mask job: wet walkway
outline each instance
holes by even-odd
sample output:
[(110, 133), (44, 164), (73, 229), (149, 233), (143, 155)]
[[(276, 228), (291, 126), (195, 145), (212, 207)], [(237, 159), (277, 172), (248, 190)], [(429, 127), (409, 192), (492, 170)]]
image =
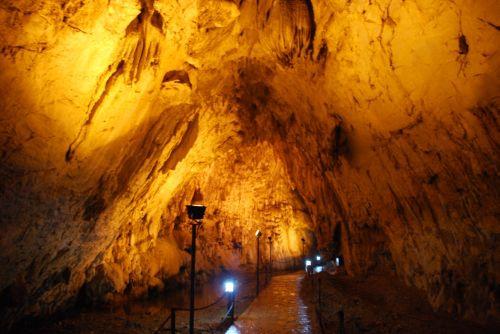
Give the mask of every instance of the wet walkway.
[(313, 326), (308, 314), (307, 306), (303, 303), (299, 292), (301, 282), (303, 278), (303, 272), (287, 274), (273, 277), (271, 282), (252, 303), (244, 313), (240, 315), (235, 323), (225, 334), (233, 334), (260, 333), (264, 334), (271, 333), (312, 333)]

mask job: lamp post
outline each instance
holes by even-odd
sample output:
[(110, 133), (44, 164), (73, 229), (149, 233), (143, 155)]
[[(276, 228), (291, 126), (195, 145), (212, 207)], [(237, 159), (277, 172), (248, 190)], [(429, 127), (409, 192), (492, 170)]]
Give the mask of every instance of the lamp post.
[(272, 236), (270, 236), (268, 237), (269, 245), (269, 280), (272, 276)]
[(228, 299), (227, 310), (229, 318), (231, 321), (231, 323), (234, 322), (235, 304), (235, 282), (231, 280), (227, 280), (224, 285), (224, 289), (227, 295)]
[(305, 262), (305, 270), (308, 276), (311, 276), (313, 274), (312, 261), (308, 259), (306, 259)]
[(262, 236), (262, 232), (259, 230), (257, 230), (255, 234), (257, 241), (257, 252), (256, 271), (256, 296), (260, 295), (259, 294), (259, 289), (260, 285), (259, 280), (259, 275), (260, 255), (260, 237)]
[(191, 261), (190, 284), (190, 307), (189, 330), (189, 334), (194, 334), (194, 319), (195, 297), (195, 271), (196, 249), (196, 235), (197, 227), (201, 226), (205, 211), (206, 207), (202, 205), (187, 205), (188, 216), (191, 221), (192, 232), (191, 255)]
[(305, 239), (303, 238), (301, 238), (302, 246), (302, 257), (304, 260), (305, 256)]

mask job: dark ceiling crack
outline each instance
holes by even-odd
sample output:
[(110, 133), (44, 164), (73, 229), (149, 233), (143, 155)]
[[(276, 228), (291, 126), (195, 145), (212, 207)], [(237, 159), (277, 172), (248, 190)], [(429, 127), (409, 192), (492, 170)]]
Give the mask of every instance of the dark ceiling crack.
[(491, 22), (485, 20), (481, 18), (478, 18), (480, 21), (490, 26), (495, 29), (495, 30), (500, 31), (500, 26), (498, 25), (496, 25)]
[(89, 33), (83, 30), (76, 26), (71, 24), (72, 23), (65, 22), (68, 27), (72, 28), (72, 29), (77, 31), (80, 32), (87, 34), (89, 34)]
[(398, 137), (403, 135), (405, 131), (411, 130), (417, 126), (423, 123), (423, 118), (422, 114), (419, 114), (416, 119), (411, 122), (407, 125), (397, 130), (391, 131), (390, 132), (391, 136)]
[(185, 84), (192, 88), (192, 84), (189, 77), (189, 73), (183, 70), (174, 70), (166, 72), (163, 78), (162, 83), (171, 82), (182, 84)]

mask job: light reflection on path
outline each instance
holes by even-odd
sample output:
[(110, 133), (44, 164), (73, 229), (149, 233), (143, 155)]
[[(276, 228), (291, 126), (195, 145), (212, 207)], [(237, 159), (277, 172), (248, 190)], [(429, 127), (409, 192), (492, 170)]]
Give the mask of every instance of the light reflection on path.
[(273, 277), (270, 285), (263, 290), (258, 297), (228, 330), (225, 334), (270, 333), (312, 333), (312, 325), (307, 311), (307, 307), (303, 302), (300, 296), (299, 289), (303, 276), (303, 272), (298, 273), (288, 274)]

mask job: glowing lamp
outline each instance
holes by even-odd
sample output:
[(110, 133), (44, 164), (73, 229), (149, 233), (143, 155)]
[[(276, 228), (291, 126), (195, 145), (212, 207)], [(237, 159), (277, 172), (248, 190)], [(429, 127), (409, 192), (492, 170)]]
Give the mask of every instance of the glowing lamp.
[(203, 219), (205, 213), (206, 207), (202, 205), (187, 205), (188, 217), (193, 220), (199, 220)]
[(258, 238), (262, 236), (262, 232), (259, 230), (257, 230), (255, 234), (256, 237)]
[(232, 280), (228, 280), (224, 282), (224, 290), (227, 296), (228, 301), (227, 306), (227, 314), (232, 322), (234, 321), (235, 299), (235, 292), (234, 294), (235, 286), (235, 282)]
[(316, 258), (317, 261), (320, 261), (321, 260), (321, 256), (317, 255)]
[(338, 257), (336, 257), (335, 262), (336, 266), (339, 266), (340, 264), (340, 258)]
[(306, 260), (305, 263), (306, 267), (309, 266), (313, 265), (312, 264), (311, 260)]
[(234, 282), (232, 281), (226, 281), (224, 284), (224, 289), (226, 293), (230, 293), (234, 292)]

